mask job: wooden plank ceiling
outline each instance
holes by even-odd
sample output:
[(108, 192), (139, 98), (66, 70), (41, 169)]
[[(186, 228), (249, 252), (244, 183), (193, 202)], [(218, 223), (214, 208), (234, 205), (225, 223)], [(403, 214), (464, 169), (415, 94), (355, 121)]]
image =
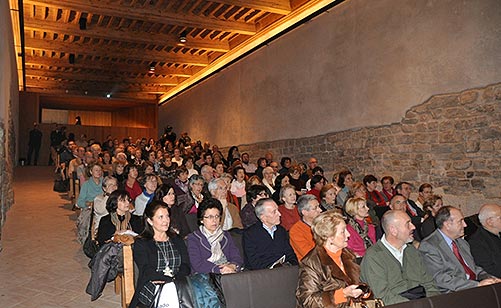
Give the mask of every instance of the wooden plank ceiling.
[[(314, 0), (216, 0), (212, 1), (198, 0), (23, 0), (24, 18), (26, 91), (45, 93), (44, 95), (102, 97), (109, 93), (114, 98), (147, 100), (159, 102), (164, 95), (172, 96), (181, 83), (185, 84), (200, 73), (210, 69), (217, 59), (240, 48), (257, 36), (266, 36), (269, 29), (288, 16), (315, 2), (334, 2)], [(185, 37), (186, 41), (182, 43), (180, 37)]]

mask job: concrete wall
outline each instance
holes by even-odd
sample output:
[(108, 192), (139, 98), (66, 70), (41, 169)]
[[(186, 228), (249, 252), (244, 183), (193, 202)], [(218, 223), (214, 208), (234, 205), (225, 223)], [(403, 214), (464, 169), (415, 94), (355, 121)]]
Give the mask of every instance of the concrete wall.
[(159, 130), (170, 123), (178, 132), (188, 131), (193, 138), (211, 141), (222, 146), (313, 136), (354, 128), (394, 123), (400, 121), (406, 110), (435, 94), (453, 92), (494, 83), (501, 81), (501, 26), (501, 0), (422, 0), (380, 0), (376, 1), (348, 0), (305, 24), (169, 102), (159, 110)]
[[(0, 239), (1, 241), (1, 230), (5, 220), (7, 211), (13, 203), (13, 170), (16, 152), (16, 139), (18, 128), (18, 86), (16, 62), (10, 13), (8, 1), (0, 1), (0, 87), (0, 185)], [(0, 241), (0, 251), (2, 249)]]

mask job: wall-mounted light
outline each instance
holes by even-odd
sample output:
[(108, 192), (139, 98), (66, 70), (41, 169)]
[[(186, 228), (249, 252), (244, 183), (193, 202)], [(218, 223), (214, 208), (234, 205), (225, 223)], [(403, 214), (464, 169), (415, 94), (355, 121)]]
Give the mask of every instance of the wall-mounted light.
[(186, 31), (183, 31), (179, 36), (179, 42), (184, 44), (185, 43), (187, 42), (187, 35)]
[(149, 71), (150, 73), (154, 73), (155, 69), (155, 67), (157, 64), (157, 62), (151, 62), (149, 66)]
[(107, 93), (106, 96), (107, 99), (110, 99), (111, 97), (111, 93)]

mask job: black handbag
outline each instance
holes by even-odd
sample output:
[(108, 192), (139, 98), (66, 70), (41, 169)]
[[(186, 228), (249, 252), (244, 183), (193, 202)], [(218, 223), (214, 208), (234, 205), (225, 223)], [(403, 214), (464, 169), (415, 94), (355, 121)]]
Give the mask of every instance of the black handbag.
[[(91, 214), (89, 226), (89, 230), (88, 235), (83, 244), (83, 251), (87, 257), (91, 258), (91, 259), (96, 255), (100, 248), (98, 243), (94, 238), (93, 233), (94, 235), (93, 224), (93, 220), (94, 216), (93, 212), (91, 212)], [(92, 207), (91, 210), (92, 211)]]
[(98, 241), (93, 240), (90, 233), (89, 234), (85, 241), (83, 245), (83, 250), (86, 256), (92, 259), (97, 253), (99, 250), (99, 246), (97, 242)]
[(420, 285), (417, 286), (400, 293), (399, 295), (400, 295), (410, 300), (420, 299), (421, 298), (425, 298), (426, 296), (426, 291), (424, 287)]

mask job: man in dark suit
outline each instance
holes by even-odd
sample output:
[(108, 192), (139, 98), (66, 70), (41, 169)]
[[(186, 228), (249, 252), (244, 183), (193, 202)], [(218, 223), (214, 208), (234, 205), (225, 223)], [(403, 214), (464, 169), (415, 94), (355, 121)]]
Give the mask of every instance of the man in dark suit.
[(396, 185), (396, 193), (402, 195), (406, 200), (406, 211), (410, 218), (413, 224), (416, 228), (414, 232), (414, 239), (419, 242), (422, 238), (420, 233), (421, 225), (424, 220), (425, 213), (414, 201), (410, 199), (410, 195), (412, 191), (412, 185), (407, 182), (401, 182)]
[(479, 212), (479, 220), (481, 225), (474, 234), (470, 237), (468, 241), (470, 245), (471, 252), (477, 265), (481, 266), (485, 271), (494, 276), (501, 277), (501, 206), (494, 204), (487, 204), (482, 206)]
[(484, 269), (476, 265), (470, 251), (468, 243), (463, 239), (465, 223), (463, 214), (460, 210), (451, 206), (445, 206), (438, 211), (435, 218), (436, 219), (437, 229), (428, 237), (421, 242), (419, 249), (421, 253), (428, 272), (434, 279), (437, 286), (442, 293), (447, 293), (460, 290), (501, 282), (501, 280), (488, 274)]
[(260, 220), (244, 231), (243, 240), (243, 244), (245, 259), (245, 267), (252, 270), (268, 268), (283, 256), (285, 256), (285, 262), (295, 265), (298, 264), (297, 258), (290, 244), (286, 230), (280, 224), (280, 215), (277, 204), (270, 198), (265, 198), (258, 201), (255, 207), (255, 213)]

